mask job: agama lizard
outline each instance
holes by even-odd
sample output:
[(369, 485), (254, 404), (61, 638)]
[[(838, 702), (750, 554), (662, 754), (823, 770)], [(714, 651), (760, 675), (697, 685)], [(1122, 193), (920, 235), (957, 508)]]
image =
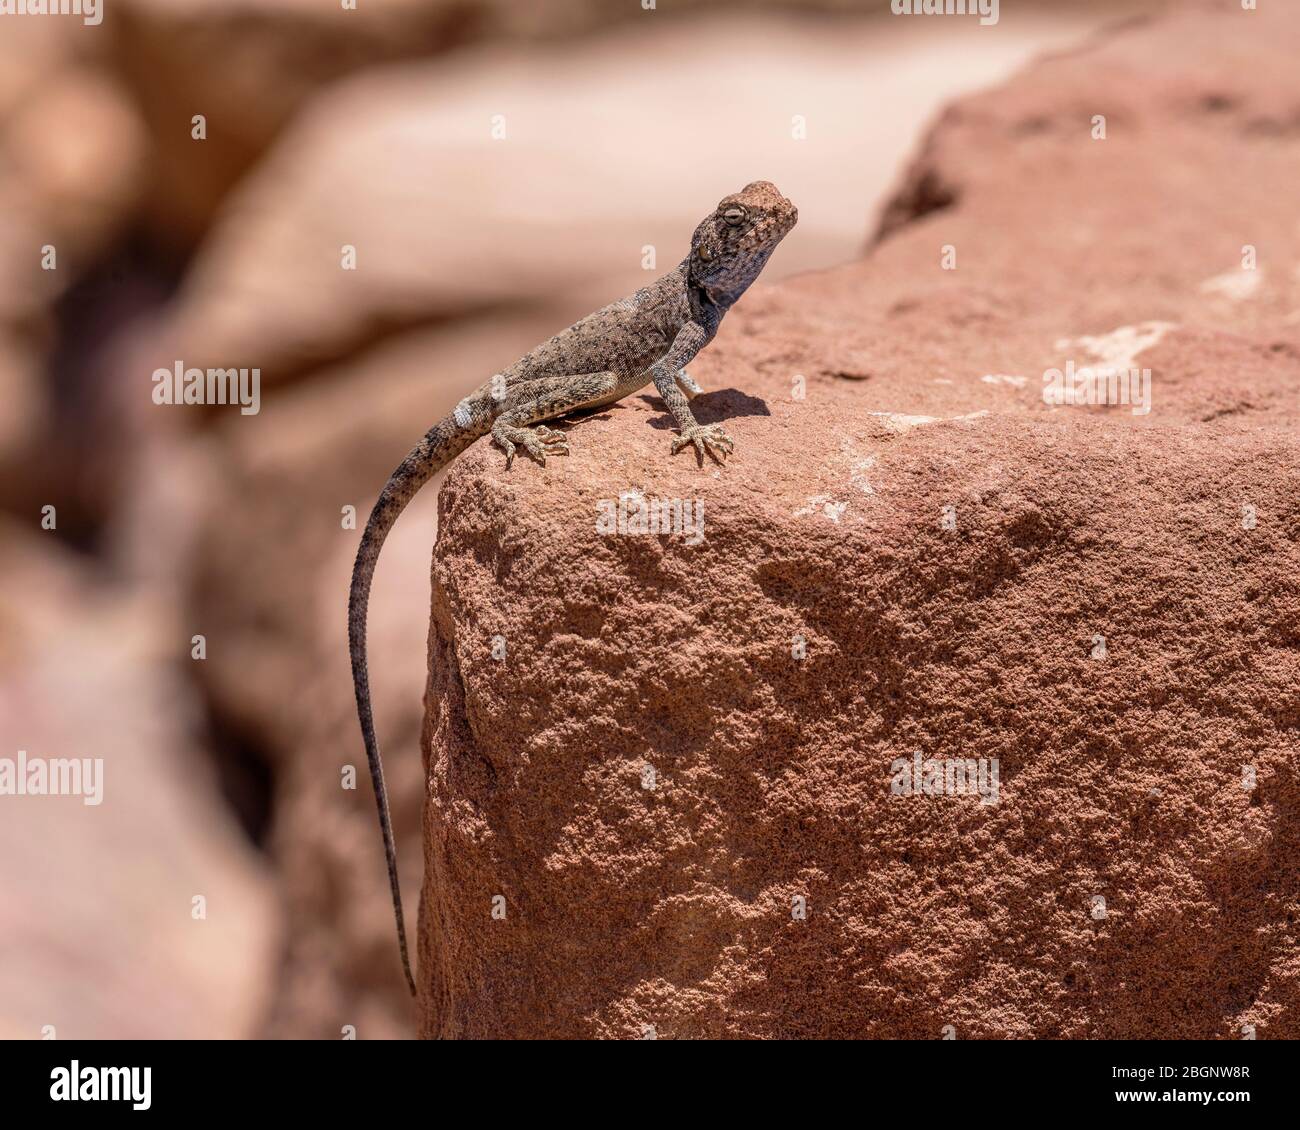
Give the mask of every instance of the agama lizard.
[(596, 311), (543, 343), (463, 400), (453, 414), (434, 425), (391, 475), (372, 510), (361, 540), (350, 586), (349, 643), (359, 718), (376, 795), (404, 972), (412, 995), (415, 987), (408, 955), (395, 849), (381, 760), (373, 726), (366, 655), (366, 617), (372, 579), (382, 544), (400, 513), (423, 484), (475, 440), (489, 432), (511, 466), (518, 447), (543, 466), (548, 455), (568, 454), (565, 433), (535, 424), (573, 412), (613, 404), (652, 382), (681, 431), (670, 443), (673, 455), (691, 443), (702, 467), (705, 453), (720, 464), (735, 446), (719, 425), (700, 426), (687, 404), (701, 389), (682, 369), (713, 339), (725, 314), (755, 280), (777, 246), (797, 221), (797, 209), (770, 182), (758, 181), (725, 198), (695, 229), (689, 255), (672, 271), (632, 295)]

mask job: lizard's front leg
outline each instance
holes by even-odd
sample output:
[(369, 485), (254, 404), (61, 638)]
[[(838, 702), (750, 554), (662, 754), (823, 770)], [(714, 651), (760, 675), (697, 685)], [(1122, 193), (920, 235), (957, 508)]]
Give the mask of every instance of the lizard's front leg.
[(652, 381), (679, 427), (681, 434), (672, 440), (671, 450), (674, 455), (689, 443), (695, 446), (701, 467), (706, 453), (718, 463), (724, 462), (727, 455), (734, 451), (734, 442), (719, 425), (700, 425), (695, 419), (688, 404), (688, 393), (692, 397), (701, 390), (682, 370), (710, 340), (710, 335), (696, 322), (688, 322), (678, 333), (667, 354), (651, 367)]
[(506, 453), (508, 469), (512, 464), (517, 447), (521, 447), (539, 464), (544, 465), (547, 455), (568, 454), (567, 438), (563, 432), (551, 428), (526, 426), (548, 419), (553, 419), (575, 410), (601, 403), (615, 388), (617, 382), (614, 372), (602, 372), (541, 379), (523, 382), (509, 391), (504, 411), (493, 421), (492, 438)]

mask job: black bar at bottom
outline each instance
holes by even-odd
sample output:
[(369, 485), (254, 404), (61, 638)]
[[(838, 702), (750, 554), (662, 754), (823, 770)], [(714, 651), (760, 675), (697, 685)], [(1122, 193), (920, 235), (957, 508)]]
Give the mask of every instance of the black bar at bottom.
[[(462, 1089), (470, 1078), (486, 1089), (477, 1096), (495, 1116), (515, 1095), (533, 1111), (551, 1104), (571, 1111), (618, 1112), (633, 1097), (642, 1116), (663, 1102), (663, 1114), (676, 1118), (712, 1103), (734, 1112), (748, 1100), (811, 1115), (827, 1090), (865, 1112), (881, 1095), (891, 1095), (919, 1113), (1025, 1113), (1092, 1113), (1124, 1107), (1145, 1111), (1206, 1109), (1217, 1115), (1294, 1111), (1296, 1044), (1288, 1042), (884, 1042), (839, 1048), (829, 1062), (818, 1049), (787, 1043), (776, 1049), (751, 1044), (697, 1048), (690, 1061), (642, 1048), (593, 1071), (593, 1048), (575, 1058), (573, 1049), (355, 1041), (319, 1042), (36, 1042), (7, 1042), (0, 1051), (0, 1094), (8, 1125), (15, 1115), (49, 1116), (63, 1109), (93, 1118), (109, 1113), (217, 1116), (284, 1111), (297, 1123), (316, 1115), (336, 1125), (351, 1114), (368, 1119), (423, 1104), (430, 1119), (451, 1114), (444, 1101), (456, 1092), (459, 1104), (477, 1100)], [(747, 1060), (741, 1073), (733, 1071), (737, 1054)], [(759, 1060), (770, 1066), (761, 1076), (752, 1073)]]

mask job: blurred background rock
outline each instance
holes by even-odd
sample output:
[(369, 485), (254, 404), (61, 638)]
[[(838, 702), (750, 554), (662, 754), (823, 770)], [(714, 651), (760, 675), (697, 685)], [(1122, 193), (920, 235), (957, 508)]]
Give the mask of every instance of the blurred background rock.
[[(1008, 3), (993, 28), (969, 18), (892, 18), (884, 0), (622, 3), (587, 0), (359, 0), (357, 11), (319, 0), (109, 0), (99, 27), (71, 17), (0, 17), (0, 756), (105, 758), (105, 803), (89, 808), (75, 798), (0, 798), (0, 1037), (137, 1037), (302, 1037), (409, 1036), (414, 1021), (395, 957), (387, 889), (343, 645), (346, 584), (358, 535), (340, 520), (350, 505), (362, 524), (382, 480), (424, 430), (468, 390), (556, 329), (674, 265), (704, 210), (749, 179), (772, 179), (801, 206), (801, 223), (765, 279), (858, 256), (910, 154), (941, 105), (1154, 4)], [(371, 673), (411, 911), (419, 888), (420, 728), (435, 490), (426, 491), (394, 534), (379, 570), (371, 612)], [(261, 412), (155, 406), (151, 373), (176, 365), (261, 369)], [(41, 529), (43, 506), (56, 507), (57, 529)], [(342, 788), (344, 767), (356, 767), (358, 788)]]

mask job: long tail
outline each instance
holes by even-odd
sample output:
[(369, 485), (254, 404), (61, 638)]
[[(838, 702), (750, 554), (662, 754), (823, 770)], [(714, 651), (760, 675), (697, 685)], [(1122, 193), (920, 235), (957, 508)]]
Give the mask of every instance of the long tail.
[(375, 736), (368, 679), (366, 644), (367, 611), (372, 579), (382, 545), (395, 522), (410, 500), (427, 481), (488, 428), (484, 426), (460, 427), (449, 417), (434, 426), (391, 475), (374, 506), (361, 539), (351, 581), (348, 624), (350, 653), (358, 714), (376, 798), (387, 863), (402, 964), (411, 995), (416, 993), (408, 952), (397, 865), (397, 858), (379, 748)]

